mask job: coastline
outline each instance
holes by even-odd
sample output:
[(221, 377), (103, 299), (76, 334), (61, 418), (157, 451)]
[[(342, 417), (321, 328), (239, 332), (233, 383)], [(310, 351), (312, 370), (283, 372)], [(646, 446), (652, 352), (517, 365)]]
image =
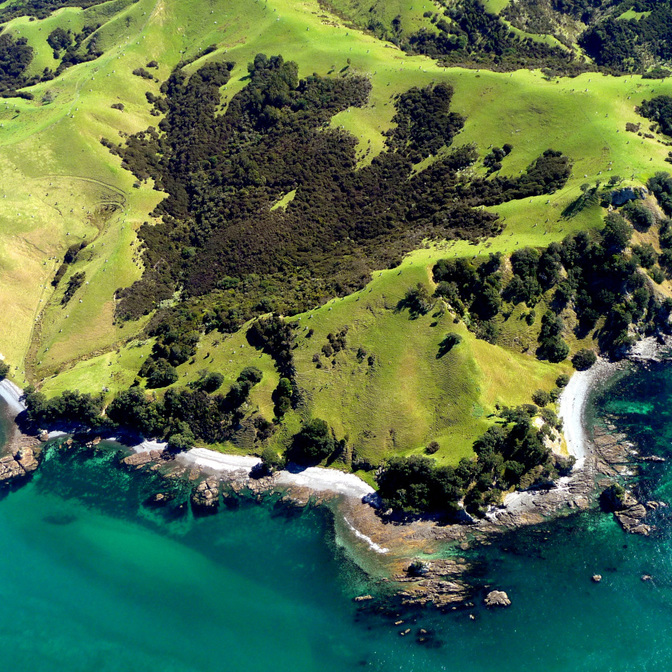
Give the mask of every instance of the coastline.
[[(576, 461), (570, 474), (558, 479), (552, 488), (508, 493), (501, 506), (492, 506), (484, 519), (465, 524), (440, 525), (430, 517), (397, 524), (385, 521), (379, 514), (380, 501), (375, 489), (354, 474), (321, 467), (301, 468), (294, 465), (270, 475), (260, 475), (261, 458), (221, 453), (211, 449), (195, 447), (178, 455), (167, 454), (166, 443), (149, 440), (130, 445), (114, 438), (132, 453), (121, 461), (131, 469), (156, 469), (164, 465), (167, 477), (184, 477), (193, 483), (191, 501), (195, 513), (206, 515), (217, 512), (221, 502), (235, 495), (251, 495), (258, 499), (275, 492), (292, 505), (325, 504), (332, 511), (336, 535), (354, 561), (370, 575), (406, 587), (401, 595), (405, 604), (433, 604), (440, 606), (464, 602), (471, 590), (460, 578), (466, 568), (463, 560), (432, 560), (428, 566), (430, 574), (412, 578), (406, 572), (410, 562), (419, 557), (439, 551), (442, 544), (453, 542), (468, 544), (476, 533), (475, 541), (505, 530), (544, 522), (551, 517), (590, 508), (595, 500), (597, 464), (604, 457), (587, 433), (584, 416), (590, 396), (597, 385), (624, 367), (624, 362), (611, 362), (601, 358), (589, 370), (573, 374), (558, 401), (558, 414), (563, 424), (563, 434), (567, 451)], [(9, 418), (13, 420), (26, 407), (21, 401), (22, 389), (7, 379), (0, 381), (0, 396), (7, 404)], [(637, 361), (659, 359), (662, 344), (654, 339), (644, 339), (628, 352), (626, 358)], [(15, 431), (20, 438), (36, 440), (22, 435), (14, 422)], [(154, 503), (161, 504), (163, 495), (158, 493)], [(49, 439), (65, 433), (50, 432)], [(97, 438), (86, 445), (95, 445), (101, 440)]]

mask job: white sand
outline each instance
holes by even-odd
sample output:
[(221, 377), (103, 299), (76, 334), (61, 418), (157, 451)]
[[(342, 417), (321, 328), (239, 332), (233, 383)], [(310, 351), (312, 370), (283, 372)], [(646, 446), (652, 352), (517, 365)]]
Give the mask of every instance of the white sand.
[(561, 395), (559, 401), (559, 417), (563, 423), (563, 433), (566, 441), (569, 454), (577, 459), (574, 469), (580, 469), (590, 449), (590, 443), (584, 427), (584, 414), (589, 395), (594, 383), (603, 377), (612, 373), (618, 365), (599, 359), (588, 371), (578, 371), (574, 373)]
[(375, 490), (371, 486), (355, 475), (342, 472), (336, 470), (316, 467), (309, 467), (299, 472), (285, 471), (278, 472), (277, 481), (278, 485), (306, 487), (316, 491), (327, 491), (361, 499), (374, 494)]
[[(310, 467), (300, 471), (290, 471), (284, 470), (276, 473), (275, 481), (278, 486), (285, 487), (297, 486), (305, 487), (318, 492), (331, 492), (361, 499), (375, 494), (375, 490), (356, 475), (341, 472), (336, 470), (316, 467)], [(185, 453), (178, 454), (177, 459), (189, 466), (197, 466), (217, 472), (224, 472), (245, 471), (247, 476), (261, 461), (259, 457), (224, 454), (204, 448), (193, 448)], [(146, 441), (143, 445), (151, 443)]]
[(249, 475), (252, 469), (262, 461), (258, 457), (224, 454), (215, 451), (203, 448), (193, 448), (185, 453), (178, 454), (176, 459), (180, 460), (188, 466), (197, 466), (219, 472), (227, 472), (243, 470)]
[(20, 399), (24, 391), (11, 381), (5, 378), (4, 380), (0, 381), (0, 397), (5, 400), (14, 416), (17, 415), (26, 409), (25, 405)]
[(139, 453), (149, 452), (154, 450), (163, 451), (167, 446), (167, 442), (162, 442), (146, 440), (141, 443), (131, 447), (134, 452)]

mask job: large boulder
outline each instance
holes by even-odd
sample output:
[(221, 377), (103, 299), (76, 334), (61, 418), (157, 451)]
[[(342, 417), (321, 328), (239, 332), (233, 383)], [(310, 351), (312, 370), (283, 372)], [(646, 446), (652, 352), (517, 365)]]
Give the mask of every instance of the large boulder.
[(486, 606), (491, 607), (507, 607), (511, 605), (511, 601), (505, 591), (494, 590), (487, 594), (484, 601)]
[(15, 480), (26, 476), (26, 472), (13, 455), (6, 455), (0, 459), (0, 484), (8, 484)]
[(201, 482), (193, 491), (191, 496), (192, 508), (196, 515), (206, 515), (216, 513), (220, 504), (220, 488), (219, 481), (214, 478), (210, 478)]
[(21, 449), (16, 456), (16, 460), (21, 467), (25, 472), (27, 474), (34, 472), (38, 467), (39, 463), (36, 457), (35, 452), (32, 448), (27, 447)]

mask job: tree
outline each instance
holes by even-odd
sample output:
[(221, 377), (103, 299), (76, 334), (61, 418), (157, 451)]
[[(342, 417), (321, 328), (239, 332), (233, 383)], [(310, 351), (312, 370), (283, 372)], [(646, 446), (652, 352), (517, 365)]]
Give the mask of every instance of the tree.
[(271, 395), (274, 402), (274, 411), (277, 418), (282, 418), (287, 411), (291, 408), (291, 400), (293, 393), (292, 383), (288, 378), (282, 377), (279, 382), (278, 385)]
[(558, 363), (564, 360), (569, 353), (569, 347), (559, 336), (554, 336), (543, 342), (539, 349), (539, 353), (542, 357), (554, 363)]
[(455, 346), (459, 345), (462, 341), (462, 337), (458, 334), (454, 332), (448, 332), (442, 340), (439, 345), (439, 350), (437, 354), (437, 358), (440, 358), (452, 350)]
[(220, 388), (224, 381), (224, 376), (218, 372), (204, 372), (198, 380), (191, 384), (191, 386), (209, 393), (215, 392), (216, 390)]
[(156, 402), (151, 401), (139, 387), (134, 387), (120, 393), (109, 405), (106, 410), (107, 417), (117, 425), (130, 427), (138, 431), (144, 436), (157, 436), (162, 427), (162, 420), (158, 411)]
[(252, 386), (255, 385), (261, 381), (263, 377), (263, 373), (256, 367), (250, 366), (243, 369), (239, 375), (238, 379), (240, 382), (244, 381), (248, 381)]
[(313, 418), (304, 424), (300, 432), (295, 435), (291, 451), (291, 458), (295, 461), (302, 464), (310, 464), (317, 463), (329, 456), (333, 452), (335, 445), (334, 440), (328, 425), (324, 420), (317, 418)]
[(406, 293), (404, 298), (400, 303), (400, 308), (408, 308), (412, 318), (416, 318), (421, 315), (425, 315), (432, 307), (433, 303), (428, 289), (426, 285), (419, 282), (415, 288), (409, 288)]
[(589, 349), (580, 349), (572, 358), (572, 363), (575, 369), (582, 371), (591, 367), (596, 361), (597, 357), (594, 351)]
[(601, 233), (602, 239), (602, 245), (609, 254), (615, 254), (623, 251), (627, 246), (630, 240), (632, 233), (632, 228), (622, 216), (613, 212), (606, 215), (604, 228)]
[(556, 386), (559, 388), (564, 388), (569, 383), (570, 377), (569, 375), (565, 374), (560, 374), (556, 379)]
[(181, 452), (190, 450), (193, 446), (195, 440), (193, 434), (188, 430), (176, 433), (169, 437), (167, 445), (167, 449), (172, 452)]
[(169, 386), (177, 381), (179, 377), (176, 369), (164, 359), (159, 359), (147, 377), (147, 387), (151, 389)]

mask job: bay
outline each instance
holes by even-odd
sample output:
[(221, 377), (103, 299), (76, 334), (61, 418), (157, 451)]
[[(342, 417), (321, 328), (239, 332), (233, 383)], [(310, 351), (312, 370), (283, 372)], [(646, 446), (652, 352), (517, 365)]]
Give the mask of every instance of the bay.
[[(475, 568), (471, 581), (482, 587), (471, 609), (446, 614), (401, 611), (381, 614), (360, 611), (352, 596), (381, 590), (357, 568), (339, 542), (329, 512), (308, 508), (295, 513), (273, 503), (246, 504), (200, 520), (176, 510), (169, 515), (142, 505), (159, 485), (146, 475), (116, 469), (111, 452), (89, 456), (53, 450), (29, 484), (0, 498), (0, 668), (19, 672), (38, 671), (227, 670), (325, 672), (362, 669), (405, 672), (518, 670), (528, 667), (550, 670), (662, 670), (672, 658), (672, 539), (669, 508), (655, 513), (656, 532), (652, 538), (627, 537), (609, 515), (596, 510), (509, 534), (468, 554)], [(591, 405), (591, 422), (609, 421), (633, 438), (644, 452), (672, 458), (672, 365), (662, 364), (633, 370), (597, 391)], [(649, 498), (672, 500), (672, 472), (667, 464), (643, 464), (641, 486)], [(514, 603), (508, 610), (488, 611), (480, 603), (487, 586), (507, 590)], [(421, 626), (431, 632), (432, 648), (417, 644), (414, 637)], [(604, 577), (598, 585), (589, 580), (597, 572)]]

